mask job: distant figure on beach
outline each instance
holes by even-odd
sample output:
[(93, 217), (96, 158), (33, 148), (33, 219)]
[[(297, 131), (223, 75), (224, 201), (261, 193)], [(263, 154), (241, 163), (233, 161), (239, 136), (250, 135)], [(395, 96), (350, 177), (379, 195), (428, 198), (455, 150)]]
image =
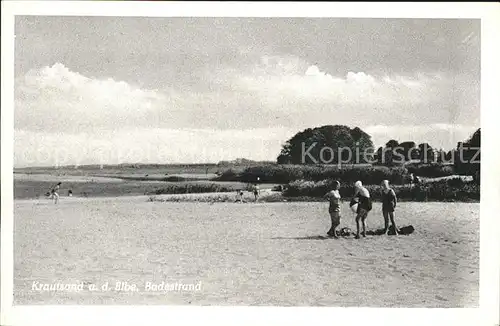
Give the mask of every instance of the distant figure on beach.
[(340, 210), (340, 206), (341, 196), (339, 192), (340, 187), (340, 183), (336, 180), (333, 185), (333, 189), (323, 196), (329, 201), (329, 212), (331, 219), (331, 227), (327, 233), (330, 237), (339, 238), (336, 234), (336, 228), (340, 225), (341, 215)]
[[(255, 202), (257, 202), (260, 192), (260, 191), (259, 187), (257, 183), (256, 182), (253, 186), (253, 192), (255, 200)], [(261, 181), (260, 180), (260, 177), (257, 177), (257, 182)]]
[(412, 173), (410, 173), (409, 178), (410, 190), (413, 186), (414, 181), (415, 177), (414, 179), (414, 174)]
[(59, 199), (59, 195), (58, 192), (62, 183), (60, 182), (51, 188), (50, 195), (50, 199), (54, 199), (54, 203), (57, 204)]
[(393, 189), (389, 185), (389, 180), (383, 180), (382, 185), (383, 189), (382, 198), (382, 209), (384, 220), (384, 234), (387, 235), (389, 231), (389, 217), (391, 223), (394, 228), (396, 236), (398, 234), (398, 230), (395, 222), (394, 215), (395, 209), (397, 202), (397, 198), (395, 193)]
[(68, 196), (71, 197), (72, 197), (73, 193), (71, 189), (69, 189), (68, 192)]
[(255, 202), (257, 201), (259, 196), (260, 192), (259, 186), (256, 184), (254, 184), (253, 188), (253, 192), (255, 200)]
[(414, 175), (414, 173), (410, 173), (409, 178), (410, 187), (411, 189), (414, 184), (415, 184), (415, 185), (420, 183), (420, 180), (418, 176)]
[(235, 202), (240, 202), (244, 203), (243, 196), (244, 193), (243, 190), (237, 190), (236, 198)]
[(415, 183), (416, 185), (420, 183), (420, 181), (419, 177), (415, 175), (413, 178), (414, 185)]
[(360, 229), (359, 225), (360, 219), (363, 227), (362, 236), (366, 238), (366, 219), (369, 212), (372, 208), (372, 202), (370, 196), (369, 191), (363, 186), (361, 181), (356, 181), (354, 185), (355, 189), (355, 193), (354, 194), (353, 199), (357, 197), (358, 199), (358, 203), (356, 219), (356, 224), (357, 230), (356, 235), (356, 239), (360, 239)]

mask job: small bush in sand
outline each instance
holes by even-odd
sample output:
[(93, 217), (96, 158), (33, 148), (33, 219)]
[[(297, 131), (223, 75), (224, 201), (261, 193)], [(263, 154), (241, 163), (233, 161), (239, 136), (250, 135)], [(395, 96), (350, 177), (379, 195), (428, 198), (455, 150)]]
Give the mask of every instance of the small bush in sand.
[(201, 193), (209, 193), (226, 192), (230, 192), (235, 191), (238, 185), (231, 186), (229, 185), (222, 185), (215, 183), (183, 183), (181, 184), (171, 184), (165, 185), (160, 188), (154, 190), (153, 193), (157, 195), (166, 194), (178, 194)]

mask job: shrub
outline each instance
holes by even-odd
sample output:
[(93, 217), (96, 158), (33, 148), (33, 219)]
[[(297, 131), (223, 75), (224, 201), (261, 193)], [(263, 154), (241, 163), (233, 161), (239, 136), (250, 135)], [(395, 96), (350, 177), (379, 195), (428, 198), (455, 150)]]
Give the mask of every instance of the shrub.
[(284, 190), (284, 186), (282, 185), (276, 185), (272, 187), (272, 191), (278, 192), (282, 192)]
[(163, 177), (162, 181), (171, 182), (177, 182), (188, 181), (189, 179), (183, 177), (177, 176), (169, 176), (164, 178)]
[(198, 193), (223, 192), (229, 192), (236, 191), (237, 185), (233, 186), (221, 185), (214, 183), (185, 183), (183, 184), (170, 184), (154, 190), (153, 193), (157, 195), (164, 194), (175, 194)]
[[(478, 201), (480, 198), (480, 187), (477, 183), (464, 181), (458, 177), (453, 179), (438, 181), (430, 183), (422, 183), (411, 187), (408, 185), (392, 185), (399, 200), (422, 201)], [(328, 191), (332, 189), (332, 182), (328, 180), (318, 182), (303, 180), (298, 180), (289, 184), (287, 188), (283, 193), (283, 197), (313, 197), (318, 198), (324, 196)], [(369, 191), (372, 199), (379, 202), (382, 198), (382, 187), (375, 185), (365, 185)], [(340, 188), (340, 193), (343, 198), (350, 198), (354, 193), (354, 187), (351, 185), (345, 185)]]
[(435, 163), (431, 164), (408, 164), (406, 167), (409, 173), (413, 173), (414, 175), (431, 178), (450, 176), (455, 174), (455, 168), (451, 165), (446, 165)]
[[(197, 202), (220, 203), (226, 202), (231, 203), (235, 203), (235, 198), (234, 194), (220, 193), (221, 194), (211, 193), (206, 194), (173, 194), (165, 196), (158, 197), (154, 196), (150, 196), (147, 201), (150, 202)], [(286, 201), (283, 197), (281, 193), (273, 193), (273, 194), (264, 196), (259, 199), (259, 202), (281, 202)], [(248, 193), (244, 195), (246, 203), (253, 203), (253, 196)]]
[(317, 197), (321, 197), (327, 193), (332, 188), (333, 182), (327, 180), (319, 181), (319, 182), (304, 180), (296, 180), (288, 185), (287, 189), (283, 193), (285, 197), (297, 197), (304, 196)]
[(214, 181), (239, 181), (238, 178), (238, 173), (232, 169), (227, 169), (229, 170), (226, 170), (221, 173), (217, 173), (218, 175), (218, 177), (214, 178)]
[(232, 170), (225, 171), (217, 180), (222, 181), (238, 181), (251, 183), (256, 182), (258, 177), (262, 183), (279, 183), (284, 184), (299, 180), (319, 181), (327, 179), (337, 180), (343, 183), (353, 183), (359, 179), (365, 184), (380, 184), (385, 178), (394, 184), (402, 184), (409, 173), (406, 168), (402, 167), (368, 166), (359, 166), (341, 167), (329, 165), (264, 165), (262, 166), (249, 167), (241, 172), (237, 173)]

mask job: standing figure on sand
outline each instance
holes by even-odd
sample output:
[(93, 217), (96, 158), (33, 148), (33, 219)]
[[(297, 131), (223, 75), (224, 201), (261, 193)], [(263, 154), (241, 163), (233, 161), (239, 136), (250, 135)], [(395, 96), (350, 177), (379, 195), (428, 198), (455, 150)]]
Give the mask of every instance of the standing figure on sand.
[(252, 188), (255, 200), (255, 202), (257, 202), (260, 194), (260, 190), (258, 184), (259, 180), (260, 182), (260, 177), (257, 177), (257, 182), (255, 183), (254, 184)]
[(329, 212), (331, 219), (332, 224), (330, 229), (327, 233), (330, 237), (339, 238), (336, 234), (336, 229), (340, 224), (341, 216), (340, 209), (340, 205), (341, 197), (339, 191), (340, 187), (340, 183), (336, 180), (333, 185), (333, 190), (329, 191), (324, 197), (329, 200)]
[(394, 229), (395, 235), (398, 235), (398, 230), (394, 218), (394, 213), (397, 202), (397, 198), (395, 193), (393, 189), (389, 185), (389, 180), (383, 180), (382, 185), (383, 188), (382, 209), (384, 220), (384, 234), (387, 235), (389, 231), (389, 218)]
[(360, 238), (360, 227), (359, 223), (361, 220), (363, 229), (361, 235), (366, 238), (366, 219), (369, 213), (372, 209), (372, 202), (369, 191), (363, 186), (361, 181), (356, 181), (354, 185), (355, 189), (355, 194), (354, 192), (353, 200), (357, 198), (358, 202), (356, 216), (356, 234), (355, 238), (358, 239)]
[(59, 194), (58, 194), (60, 187), (62, 183), (60, 182), (53, 186), (50, 191), (50, 195), (49, 199), (53, 199), (55, 204), (57, 204), (59, 199)]

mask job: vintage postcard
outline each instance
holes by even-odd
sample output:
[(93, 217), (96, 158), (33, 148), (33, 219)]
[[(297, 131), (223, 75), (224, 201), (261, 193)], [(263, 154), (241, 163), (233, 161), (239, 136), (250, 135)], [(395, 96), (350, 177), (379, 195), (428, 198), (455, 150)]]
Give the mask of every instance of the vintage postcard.
[(2, 325), (69, 322), (56, 314), (60, 310), (86, 323), (150, 323), (154, 314), (169, 324), (216, 322), (231, 324), (303, 324), (317, 322), (350, 324), (455, 323), (493, 325), (498, 321), (498, 232), (494, 206), (498, 193), (498, 174), (494, 169), (498, 155), (480, 151), (494, 141), (498, 74), (495, 64), (495, 20), (500, 19), (498, 4), (357, 4), (257, 3), (23, 2), (2, 2), (2, 303)]

